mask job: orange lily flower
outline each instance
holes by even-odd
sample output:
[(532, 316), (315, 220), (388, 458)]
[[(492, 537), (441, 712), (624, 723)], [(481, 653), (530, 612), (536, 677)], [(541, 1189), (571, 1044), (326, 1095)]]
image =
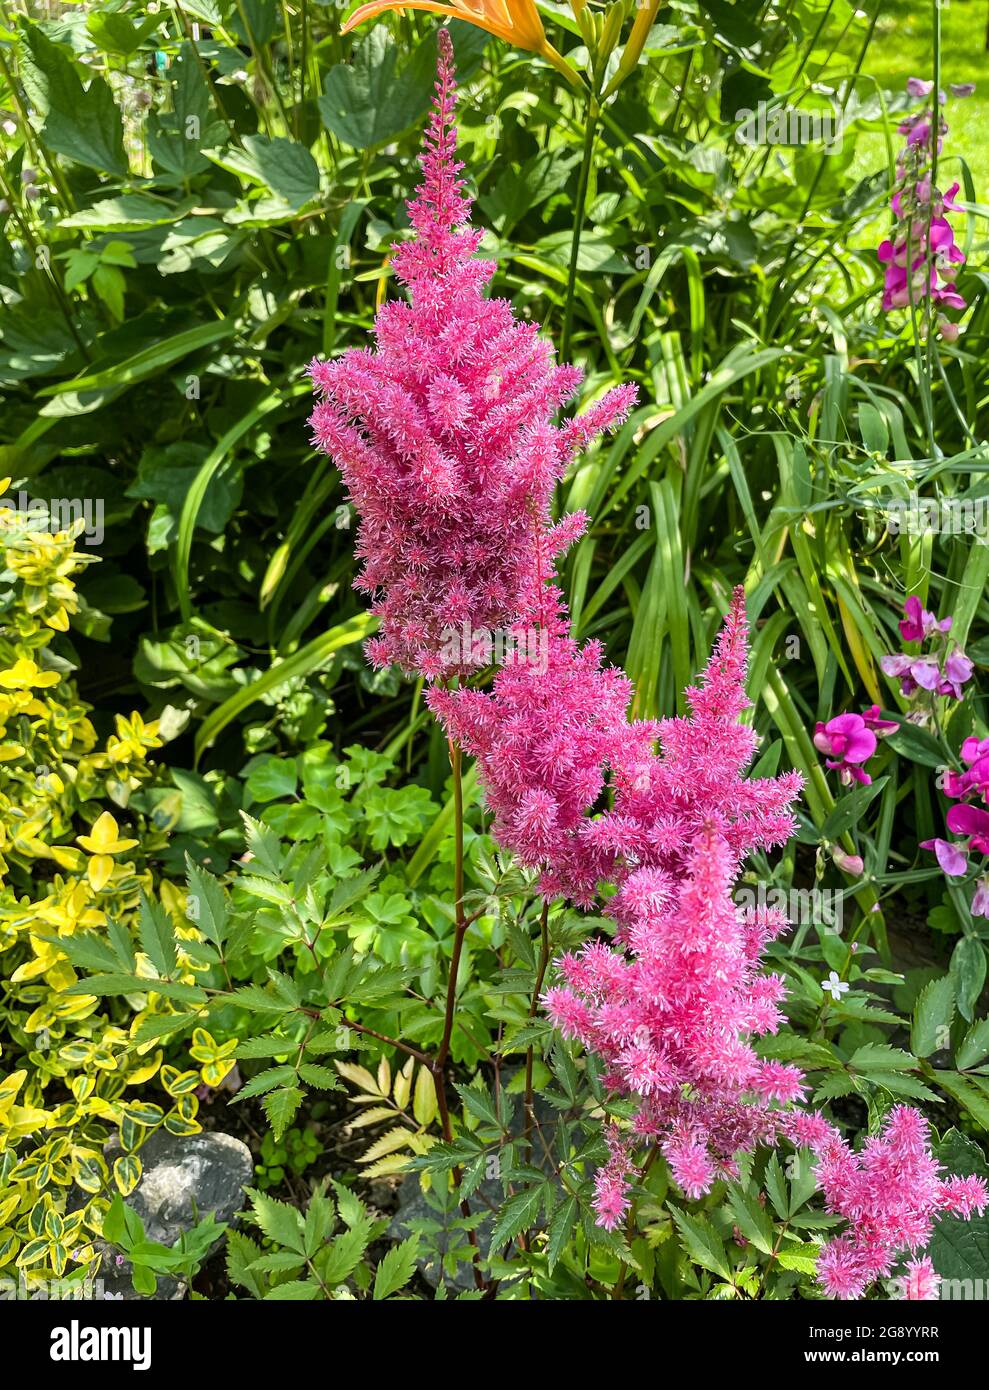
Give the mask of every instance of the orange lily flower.
[(534, 0), (452, 0), (451, 4), (437, 0), (370, 0), (354, 11), (343, 26), (342, 32), (348, 32), (366, 20), (387, 12), (412, 9), (434, 13), (475, 25), (516, 47), (542, 56), (576, 86), (582, 85), (580, 77), (575, 70), (548, 41)]

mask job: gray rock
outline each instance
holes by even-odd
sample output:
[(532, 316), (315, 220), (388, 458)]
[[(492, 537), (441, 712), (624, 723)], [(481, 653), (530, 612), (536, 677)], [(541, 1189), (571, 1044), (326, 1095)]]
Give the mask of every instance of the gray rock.
[[(245, 1204), (244, 1190), (253, 1178), (253, 1159), (249, 1148), (240, 1140), (221, 1132), (205, 1132), (179, 1138), (162, 1129), (154, 1133), (138, 1151), (142, 1164), (142, 1176), (135, 1190), (124, 1200), (140, 1215), (148, 1239), (171, 1247), (182, 1235), (211, 1213), (217, 1221), (230, 1223)], [(139, 1298), (131, 1286), (129, 1263), (117, 1264), (114, 1254), (106, 1250), (100, 1272), (106, 1296)], [(183, 1281), (159, 1275), (156, 1300), (181, 1298), (186, 1290)]]

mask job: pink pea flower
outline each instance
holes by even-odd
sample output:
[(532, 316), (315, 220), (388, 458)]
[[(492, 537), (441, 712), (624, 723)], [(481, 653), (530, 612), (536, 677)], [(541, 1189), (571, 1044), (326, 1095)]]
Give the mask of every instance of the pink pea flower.
[(902, 654), (886, 654), (880, 660), (880, 666), (885, 674), (899, 678), (901, 693), (906, 696), (910, 696), (920, 689), (935, 691), (941, 682), (941, 671), (937, 662), (929, 658), (917, 658)]
[(833, 861), (842, 871), (852, 876), (860, 876), (864, 871), (864, 862), (861, 856), (848, 853), (839, 847), (835, 847), (832, 852)]
[[(955, 241), (954, 232), (945, 214), (956, 210), (957, 183), (945, 195), (932, 185), (934, 158), (941, 151), (947, 128), (940, 106), (945, 98), (941, 95), (924, 110), (907, 116), (897, 128), (906, 141), (897, 161), (897, 186), (890, 201), (895, 223), (890, 236), (883, 240), (878, 249), (878, 259), (885, 269), (882, 305), (884, 312), (908, 307), (965, 309), (966, 301), (953, 285), (965, 257)], [(911, 76), (906, 87), (911, 96), (930, 99), (934, 90), (932, 82)], [(959, 327), (939, 312), (935, 322), (944, 339), (954, 342), (959, 335)]]
[(974, 669), (972, 661), (959, 649), (955, 649), (946, 658), (943, 671), (943, 677), (937, 687), (937, 694), (961, 699), (962, 687), (971, 677)]
[(989, 855), (989, 812), (965, 803), (952, 806), (947, 813), (946, 821), (948, 829), (955, 834), (969, 837), (970, 848), (983, 855)]
[(863, 716), (851, 712), (831, 718), (827, 723), (817, 722), (813, 741), (816, 748), (827, 756), (828, 769), (839, 771), (839, 778), (847, 786), (854, 780), (866, 785), (871, 782), (871, 778), (861, 767), (876, 751), (877, 739), (875, 734), (867, 725)]
[(971, 907), (972, 916), (989, 917), (989, 875), (978, 880), (975, 893)]
[(867, 728), (881, 738), (897, 730), (899, 726), (898, 721), (883, 719), (878, 705), (874, 704), (862, 713), (862, 718)]
[(918, 595), (909, 595), (905, 601), (904, 606), (905, 617), (899, 622), (899, 629), (905, 641), (922, 641), (938, 633), (947, 633), (950, 629), (953, 621), (951, 617), (939, 621), (935, 614), (924, 609)]
[(954, 877), (964, 876), (968, 869), (967, 850), (952, 841), (948, 841), (940, 838), (936, 838), (922, 842), (920, 847), (934, 852), (942, 870), (946, 875)]

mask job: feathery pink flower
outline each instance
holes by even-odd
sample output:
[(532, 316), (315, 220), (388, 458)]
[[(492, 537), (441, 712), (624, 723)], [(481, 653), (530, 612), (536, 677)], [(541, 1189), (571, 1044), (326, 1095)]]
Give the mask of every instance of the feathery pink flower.
[[(838, 1299), (859, 1299), (875, 1279), (888, 1278), (904, 1253), (923, 1251), (932, 1236), (934, 1222), (943, 1212), (966, 1218), (984, 1209), (989, 1199), (985, 1183), (976, 1177), (942, 1179), (940, 1166), (930, 1151), (928, 1124), (917, 1109), (900, 1104), (891, 1109), (879, 1134), (867, 1139), (860, 1152), (853, 1151), (831, 1125), (810, 1123), (803, 1117), (788, 1120), (788, 1130), (796, 1143), (809, 1143), (817, 1156), (817, 1176), (828, 1210), (847, 1219), (848, 1228), (825, 1244), (818, 1262), (818, 1276), (825, 1290)], [(924, 1258), (907, 1265), (907, 1297), (932, 1297), (937, 1277), (930, 1259)]]
[(554, 528), (549, 511), (553, 489), (578, 449), (622, 421), (636, 398), (634, 386), (611, 390), (583, 416), (556, 427), (552, 418), (580, 387), (581, 371), (554, 363), (553, 350), (534, 325), (517, 320), (508, 301), (483, 296), (496, 265), (475, 255), (483, 233), (469, 226), (470, 206), (456, 158), (455, 95), (451, 41), (442, 29), (436, 95), (421, 161), (422, 180), (408, 209), (414, 237), (395, 250), (391, 266), (410, 297), (384, 303), (374, 323), (374, 348), (349, 350), (334, 362), (313, 361), (310, 371), (319, 400), (311, 419), (315, 444), (335, 460), (360, 519), (356, 551), (363, 567), (355, 586), (372, 596), (381, 632), (367, 644), (368, 658), (379, 667), (393, 662), (433, 680), (487, 665), (484, 642), (450, 640), (463, 629), (483, 635), (535, 620), (542, 609), (542, 591), (556, 558), (581, 532), (585, 518), (577, 514)]

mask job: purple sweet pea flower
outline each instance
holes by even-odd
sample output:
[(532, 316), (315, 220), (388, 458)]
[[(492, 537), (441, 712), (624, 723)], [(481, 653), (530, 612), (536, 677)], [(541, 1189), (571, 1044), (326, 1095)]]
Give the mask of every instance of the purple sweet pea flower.
[(880, 667), (886, 675), (899, 678), (901, 693), (905, 696), (910, 696), (917, 690), (918, 686), (912, 675), (913, 658), (904, 654), (886, 654), (880, 660)]
[(932, 91), (934, 86), (933, 81), (914, 77), (910, 77), (907, 81), (906, 87), (909, 95), (915, 97), (924, 97), (929, 95)]
[(938, 838), (922, 842), (920, 847), (934, 852), (942, 870), (946, 875), (956, 877), (964, 876), (968, 868), (967, 857), (968, 851), (954, 842)]
[(961, 688), (971, 677), (973, 670), (973, 663), (959, 648), (950, 653), (945, 662), (943, 677), (937, 688), (937, 693), (944, 696), (950, 696), (956, 699), (960, 699), (962, 693)]
[(971, 908), (972, 915), (985, 917), (989, 918), (989, 877), (983, 877), (978, 882)]

